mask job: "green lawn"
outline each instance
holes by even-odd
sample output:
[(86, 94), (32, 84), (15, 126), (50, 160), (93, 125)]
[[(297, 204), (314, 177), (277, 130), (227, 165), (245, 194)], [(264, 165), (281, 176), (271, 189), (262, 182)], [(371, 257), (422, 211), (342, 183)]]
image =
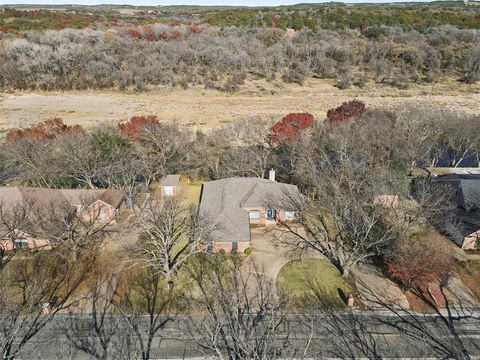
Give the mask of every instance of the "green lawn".
[(180, 194), (188, 205), (198, 205), (199, 203), (201, 188), (202, 182), (191, 182), (185, 181), (181, 183), (181, 185)]
[(318, 259), (303, 259), (301, 260), (293, 261), (283, 267), (280, 272), (277, 278), (277, 283), (280, 289), (288, 294), (292, 299), (294, 307), (299, 308), (307, 306), (310, 299), (315, 299), (315, 303), (319, 304), (323, 307), (327, 307), (342, 308), (346, 307), (346, 300), (350, 294), (355, 293), (355, 287), (353, 278), (343, 279), (338, 270), (326, 260)]

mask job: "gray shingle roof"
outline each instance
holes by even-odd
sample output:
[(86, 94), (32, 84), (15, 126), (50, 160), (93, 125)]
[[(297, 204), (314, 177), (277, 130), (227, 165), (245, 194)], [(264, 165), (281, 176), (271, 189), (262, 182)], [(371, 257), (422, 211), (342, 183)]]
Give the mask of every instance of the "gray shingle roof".
[(0, 187), (0, 205), (6, 208), (12, 207), (19, 203), (23, 200), (23, 195), (17, 187)]
[(243, 208), (256, 207), (266, 207), (269, 202), (273, 200), (277, 203), (286, 202), (291, 194), (295, 196), (299, 195), (298, 188), (294, 185), (280, 183), (266, 179), (254, 178), (228, 178), (205, 183), (202, 187), (202, 193), (200, 203), (200, 214), (210, 219), (215, 222), (218, 228), (213, 235), (214, 241), (235, 242), (246, 242), (250, 241), (250, 232), (248, 212)]
[(160, 180), (159, 185), (162, 186), (178, 186), (178, 185), (180, 181), (180, 175), (166, 175)]
[(461, 179), (460, 182), (460, 186), (463, 196), (464, 208), (468, 210), (473, 209), (480, 209), (480, 179)]
[(87, 206), (97, 200), (102, 200), (114, 207), (118, 207), (124, 199), (125, 193), (122, 191), (114, 189), (100, 189), (96, 190), (78, 189), (54, 189), (26, 187), (0, 187), (0, 202), (4, 208), (12, 207), (24, 201), (28, 201), (38, 205), (47, 206), (54, 203), (56, 206), (68, 205), (72, 206), (83, 205)]
[(480, 209), (480, 175), (464, 174), (447, 174), (449, 175), (439, 176), (434, 180), (438, 183), (448, 184), (454, 191), (454, 199), (457, 205), (467, 210), (473, 210)]

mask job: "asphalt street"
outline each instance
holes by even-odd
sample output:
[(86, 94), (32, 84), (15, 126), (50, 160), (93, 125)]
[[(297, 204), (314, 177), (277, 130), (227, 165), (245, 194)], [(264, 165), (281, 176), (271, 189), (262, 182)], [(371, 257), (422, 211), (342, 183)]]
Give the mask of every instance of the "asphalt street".
[[(461, 342), (472, 357), (480, 357), (480, 313), (472, 312), (465, 314), (453, 314), (455, 320), (450, 324), (455, 332), (454, 336), (441, 316), (433, 315), (417, 315), (383, 312), (351, 314), (347, 313), (334, 316), (327, 315), (289, 315), (277, 329), (278, 338), (287, 345), (284, 358), (301, 357), (308, 343), (308, 358), (396, 358), (436, 358), (443, 345), (447, 349), (455, 349), (457, 343)], [(88, 318), (77, 316), (60, 316), (50, 323), (34, 338), (30, 341), (21, 359), (35, 360), (76, 359), (80, 360), (93, 358), (83, 352), (74, 349), (65, 334), (65, 325), (70, 321), (76, 321), (81, 331), (81, 336), (87, 337), (92, 336)], [(164, 328), (156, 334), (153, 344), (152, 359), (202, 359), (211, 354), (202, 347), (202, 340), (194, 338), (190, 330), (191, 318), (179, 316), (171, 319)]]

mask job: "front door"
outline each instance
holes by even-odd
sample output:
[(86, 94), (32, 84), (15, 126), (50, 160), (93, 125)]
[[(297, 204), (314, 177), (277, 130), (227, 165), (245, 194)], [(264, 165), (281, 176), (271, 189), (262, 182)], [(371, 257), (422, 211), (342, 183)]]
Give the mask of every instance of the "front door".
[(266, 215), (267, 219), (275, 219), (275, 210), (273, 209), (267, 209), (266, 211)]

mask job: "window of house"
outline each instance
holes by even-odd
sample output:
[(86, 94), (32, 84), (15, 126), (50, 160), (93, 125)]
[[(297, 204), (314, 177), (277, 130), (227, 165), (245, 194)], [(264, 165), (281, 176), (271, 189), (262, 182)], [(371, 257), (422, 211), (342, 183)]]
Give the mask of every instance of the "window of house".
[(238, 242), (232, 242), (232, 252), (237, 252), (238, 250)]
[(274, 219), (275, 217), (275, 210), (273, 209), (267, 209), (266, 212), (266, 217), (269, 219)]
[(19, 238), (14, 240), (14, 245), (15, 249), (27, 249), (28, 247), (28, 240), (23, 238)]
[(295, 218), (295, 212), (293, 211), (285, 211), (284, 216), (285, 214), (285, 220), (294, 220)]
[(249, 217), (250, 221), (259, 221), (260, 219), (260, 211), (256, 210), (252, 210), (254, 211), (249, 211)]

